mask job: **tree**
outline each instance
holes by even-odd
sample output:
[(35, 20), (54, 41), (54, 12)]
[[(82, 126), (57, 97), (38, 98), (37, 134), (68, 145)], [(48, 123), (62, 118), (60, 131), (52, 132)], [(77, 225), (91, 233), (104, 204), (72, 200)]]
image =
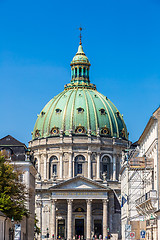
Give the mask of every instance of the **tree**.
[(38, 221), (39, 222), (36, 215), (35, 216), (35, 232), (38, 236), (41, 232), (41, 230), (37, 225)]
[(26, 189), (25, 185), (19, 181), (20, 176), (21, 172), (14, 168), (13, 164), (6, 159), (8, 158), (0, 154), (0, 211), (1, 211), (6, 214), (9, 218), (13, 218), (17, 221), (21, 221), (23, 216), (28, 216), (29, 212), (25, 204), (28, 197), (28, 192)]

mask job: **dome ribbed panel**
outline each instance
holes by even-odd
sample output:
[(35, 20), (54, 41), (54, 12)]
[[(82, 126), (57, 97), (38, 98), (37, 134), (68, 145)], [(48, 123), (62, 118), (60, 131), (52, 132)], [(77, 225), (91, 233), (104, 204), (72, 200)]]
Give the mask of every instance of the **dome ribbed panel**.
[[(66, 101), (67, 95), (66, 97), (64, 90), (58, 100), (53, 107), (52, 111), (50, 111), (49, 123), (48, 128), (48, 132), (50, 135), (50, 132), (53, 127), (57, 127), (59, 130), (62, 129), (62, 123), (61, 119), (62, 119), (64, 113), (64, 109)], [(56, 110), (59, 109), (62, 111), (58, 113), (57, 114)]]
[[(87, 132), (87, 112), (85, 98), (84, 94), (83, 89), (78, 89), (76, 99), (75, 98), (74, 112), (73, 116), (74, 116), (73, 126), (73, 130), (74, 130), (80, 125), (84, 127)], [(78, 108), (82, 108), (82, 112), (78, 112)]]
[[(94, 101), (96, 108), (97, 116), (100, 128), (102, 128), (106, 126), (108, 129), (112, 129), (112, 123), (110, 115), (106, 104), (105, 105), (105, 101), (101, 98), (100, 99), (100, 94), (96, 91), (91, 91), (92, 98)], [(101, 114), (101, 109), (104, 109), (105, 110), (105, 114)], [(112, 130), (111, 131), (112, 133)]]
[[(54, 136), (51, 132), (52, 128), (56, 127), (60, 130), (58, 131), (63, 130), (63, 135), (69, 135), (70, 130), (72, 130), (73, 134), (76, 134), (75, 130), (79, 125), (85, 128), (85, 135), (90, 129), (92, 135), (96, 135), (99, 128), (100, 135), (104, 127), (108, 127), (110, 134), (107, 136), (116, 137), (122, 137), (122, 133), (125, 129), (125, 138), (128, 138), (126, 126), (123, 119), (121, 115), (117, 109), (112, 102), (103, 95), (96, 90), (88, 88), (72, 88), (62, 92), (55, 97), (44, 107), (37, 120), (33, 132), (33, 139), (37, 138), (36, 131), (38, 130), (40, 134), (38, 138)], [(101, 114), (100, 108), (105, 110), (105, 114)], [(78, 108), (82, 108), (82, 112), (78, 112)], [(61, 111), (57, 113), (56, 109)]]
[(92, 95), (92, 90), (89, 89), (87, 90), (86, 91), (87, 94), (86, 94), (88, 102), (89, 112), (90, 118), (91, 134), (95, 135), (97, 130), (98, 130), (99, 126), (99, 122), (98, 121), (96, 108)]

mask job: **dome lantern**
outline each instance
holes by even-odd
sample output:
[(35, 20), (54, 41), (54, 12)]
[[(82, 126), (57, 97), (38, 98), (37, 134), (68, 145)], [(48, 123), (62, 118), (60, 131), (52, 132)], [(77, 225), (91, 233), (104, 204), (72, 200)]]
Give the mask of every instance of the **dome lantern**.
[(90, 63), (88, 58), (85, 54), (83, 50), (81, 39), (81, 33), (80, 35), (80, 41), (77, 53), (76, 54), (73, 58), (70, 65), (71, 67), (71, 83), (65, 85), (65, 89), (76, 87), (76, 86), (81, 87), (96, 89), (96, 87), (95, 85), (90, 83), (89, 76), (89, 72), (91, 64)]

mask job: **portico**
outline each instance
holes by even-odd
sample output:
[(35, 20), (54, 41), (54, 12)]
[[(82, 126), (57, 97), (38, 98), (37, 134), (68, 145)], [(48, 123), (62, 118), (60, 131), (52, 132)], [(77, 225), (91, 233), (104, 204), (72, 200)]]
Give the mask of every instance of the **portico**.
[(51, 208), (50, 226), (49, 231), (51, 236), (59, 236), (63, 239), (69, 240), (78, 238), (79, 234), (83, 239), (90, 239), (94, 235), (103, 235), (103, 240), (107, 236), (108, 210), (108, 188), (83, 177), (79, 176), (59, 184), (50, 188), (51, 194), (51, 203), (50, 210)]

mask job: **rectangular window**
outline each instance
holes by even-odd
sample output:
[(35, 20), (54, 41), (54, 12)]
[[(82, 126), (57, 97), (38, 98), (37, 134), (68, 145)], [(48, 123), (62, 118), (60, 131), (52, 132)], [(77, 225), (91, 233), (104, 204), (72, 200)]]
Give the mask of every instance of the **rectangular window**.
[(55, 164), (54, 163), (52, 167), (53, 171), (52, 173), (56, 175), (57, 173), (57, 165)]
[(23, 182), (23, 174), (20, 174), (19, 177), (19, 181), (22, 182)]
[(82, 164), (78, 163), (77, 175), (78, 174), (82, 174)]

